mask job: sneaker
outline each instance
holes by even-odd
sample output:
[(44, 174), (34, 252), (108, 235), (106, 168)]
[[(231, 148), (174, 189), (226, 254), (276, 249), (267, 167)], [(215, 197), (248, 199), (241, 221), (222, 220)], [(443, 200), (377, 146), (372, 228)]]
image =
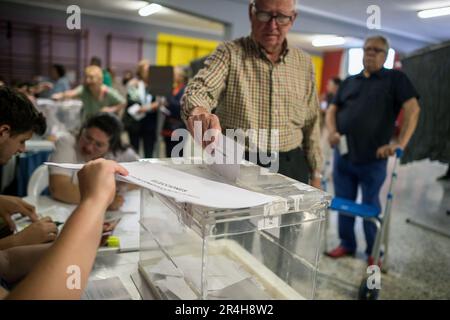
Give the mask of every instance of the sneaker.
[(354, 256), (354, 252), (348, 250), (342, 246), (339, 246), (334, 249), (326, 253), (326, 255), (332, 258), (338, 258), (346, 256)]

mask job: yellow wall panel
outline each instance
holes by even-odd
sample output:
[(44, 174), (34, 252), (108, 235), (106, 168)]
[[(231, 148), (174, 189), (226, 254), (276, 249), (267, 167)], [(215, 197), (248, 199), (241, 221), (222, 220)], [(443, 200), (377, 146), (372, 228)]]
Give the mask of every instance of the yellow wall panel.
[(174, 66), (181, 65), (189, 65), (192, 60), (206, 56), (213, 52), (220, 42), (215, 41), (174, 35), (161, 33), (157, 36), (157, 59), (156, 63), (161, 66), (170, 65)]
[(321, 90), (322, 79), (323, 65), (323, 58), (319, 56), (311, 56), (315, 72), (315, 77), (317, 93), (320, 94)]

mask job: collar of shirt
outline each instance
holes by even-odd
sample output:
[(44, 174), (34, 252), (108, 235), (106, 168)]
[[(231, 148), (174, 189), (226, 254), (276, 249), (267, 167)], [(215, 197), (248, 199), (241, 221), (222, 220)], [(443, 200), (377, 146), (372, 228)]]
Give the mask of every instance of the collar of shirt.
[[(267, 55), (267, 51), (252, 37), (254, 36), (250, 36), (245, 39), (248, 42), (249, 54), (253, 54), (255, 56), (259, 58), (263, 58), (269, 61), (271, 61), (270, 60)], [(286, 63), (286, 57), (290, 51), (290, 47), (286, 39), (285, 39), (283, 43), (283, 48), (279, 59), (277, 63), (281, 62)]]
[[(380, 78), (384, 77), (386, 75), (387, 71), (387, 69), (383, 67), (379, 70), (375, 72), (370, 74), (369, 78), (375, 77)], [(357, 78), (366, 78), (364, 74), (364, 70), (362, 70), (357, 76)]]

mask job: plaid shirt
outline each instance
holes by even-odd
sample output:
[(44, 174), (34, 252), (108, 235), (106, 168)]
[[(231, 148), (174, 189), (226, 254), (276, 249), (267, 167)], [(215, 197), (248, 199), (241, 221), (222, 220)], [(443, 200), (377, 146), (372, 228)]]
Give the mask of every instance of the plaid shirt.
[(205, 67), (189, 82), (182, 100), (184, 120), (188, 117), (193, 109), (200, 106), (210, 110), (217, 108), (215, 113), (219, 118), (223, 130), (230, 129), (264, 129), (272, 131), (278, 130), (279, 136), (279, 146), (270, 145), (269, 139), (270, 133), (260, 141), (270, 150), (285, 152), (301, 147), (305, 152), (311, 171), (319, 171), (322, 164), (322, 155), (320, 146), (319, 105), (315, 85), (314, 72), (310, 57), (300, 49), (290, 48), (286, 45), (279, 62), (273, 64), (267, 57), (263, 49), (249, 36), (222, 44), (216, 50), (205, 62)]

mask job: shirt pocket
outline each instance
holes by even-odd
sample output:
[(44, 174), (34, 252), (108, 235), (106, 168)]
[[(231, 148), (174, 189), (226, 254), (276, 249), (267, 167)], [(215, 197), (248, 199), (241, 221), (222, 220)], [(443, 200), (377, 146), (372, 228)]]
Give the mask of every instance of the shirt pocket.
[(292, 88), (288, 93), (288, 100), (286, 101), (286, 105), (288, 112), (288, 122), (291, 126), (298, 127), (303, 127), (305, 122), (305, 118), (308, 107), (309, 108), (306, 94), (307, 96), (306, 90), (302, 90), (299, 88), (295, 88), (297, 89)]

